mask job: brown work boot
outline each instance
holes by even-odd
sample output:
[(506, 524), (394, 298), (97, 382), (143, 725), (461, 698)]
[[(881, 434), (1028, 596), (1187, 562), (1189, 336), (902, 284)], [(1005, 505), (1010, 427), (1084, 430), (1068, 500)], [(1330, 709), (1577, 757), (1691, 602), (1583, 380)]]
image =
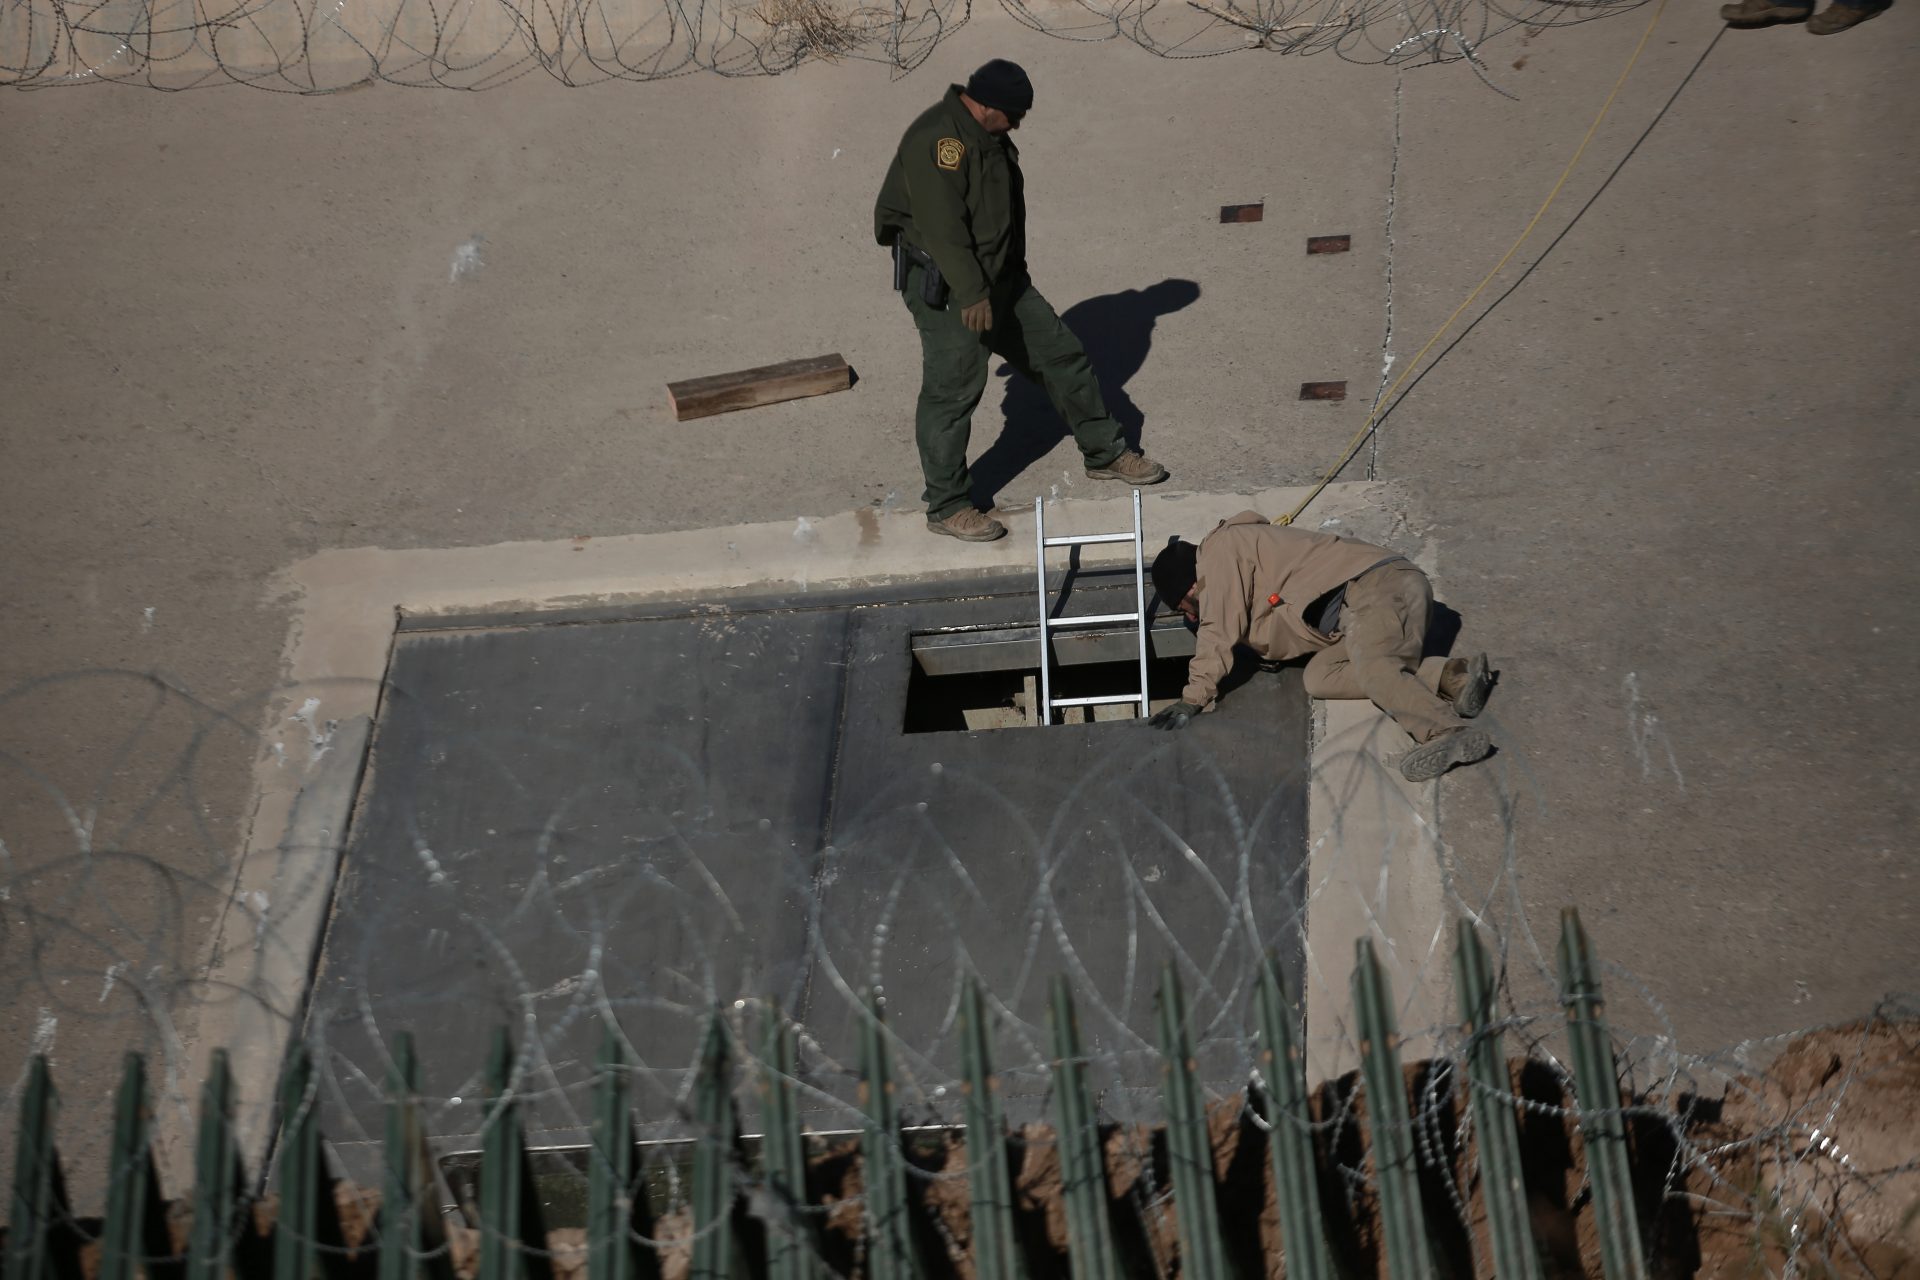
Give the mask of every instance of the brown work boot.
[(1878, 15), (1888, 6), (1881, 4), (1852, 4), (1834, 3), (1824, 10), (1814, 15), (1807, 21), (1806, 28), (1809, 33), (1820, 35), (1836, 34)]
[(1485, 707), (1493, 682), (1493, 678), (1486, 653), (1480, 653), (1470, 658), (1454, 658), (1445, 663), (1439, 683), (1439, 694), (1452, 703), (1454, 712), (1462, 718), (1469, 719), (1476, 717)]
[(1461, 727), (1444, 732), (1406, 753), (1399, 761), (1399, 768), (1406, 779), (1413, 782), (1423, 782), (1437, 778), (1456, 765), (1474, 763), (1490, 755), (1493, 749), (1491, 741), (1485, 732), (1476, 728)]
[(970, 542), (989, 542), (1007, 535), (1006, 526), (970, 505), (943, 519), (927, 518), (927, 528), (931, 532)]
[(1806, 20), (1813, 11), (1813, 4), (1780, 3), (1775, 0), (1738, 0), (1740, 2), (1721, 5), (1720, 16), (1728, 25), (1738, 28), (1756, 28), (1781, 23)]
[(1086, 475), (1091, 478), (1116, 479), (1137, 486), (1151, 485), (1166, 480), (1168, 473), (1164, 467), (1138, 451), (1126, 450), (1104, 467), (1086, 469)]

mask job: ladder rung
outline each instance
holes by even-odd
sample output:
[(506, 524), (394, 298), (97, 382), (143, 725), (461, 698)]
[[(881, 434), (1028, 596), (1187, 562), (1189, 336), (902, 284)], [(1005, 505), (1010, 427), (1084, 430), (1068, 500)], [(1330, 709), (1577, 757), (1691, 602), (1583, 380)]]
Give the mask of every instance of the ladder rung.
[(1046, 538), (1043, 545), (1049, 547), (1128, 542), (1135, 542), (1135, 535), (1131, 532), (1110, 534), (1063, 536)]
[(1127, 703), (1138, 703), (1141, 697), (1137, 692), (1131, 694), (1088, 697), (1064, 698), (1052, 699), (1050, 706), (1057, 707), (1107, 705)]
[(1104, 625), (1122, 623), (1139, 624), (1139, 615), (1132, 613), (1096, 615), (1074, 616), (1048, 619), (1046, 625), (1049, 630), (1061, 627), (1073, 626)]

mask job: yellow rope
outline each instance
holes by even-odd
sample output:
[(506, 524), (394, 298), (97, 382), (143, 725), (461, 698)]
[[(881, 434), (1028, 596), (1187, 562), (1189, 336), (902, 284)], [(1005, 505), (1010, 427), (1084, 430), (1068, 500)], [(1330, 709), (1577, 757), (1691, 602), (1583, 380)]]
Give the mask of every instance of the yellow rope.
[(1666, 6), (1666, 0), (1658, 0), (1653, 16), (1632, 54), (1591, 125), (1548, 195), (1514, 243), (1420, 350), (1388, 390), (1376, 402), (1365, 423), (1337, 462), (1290, 512), (1273, 520), (1274, 525), (1289, 525), (1313, 502), (1354, 457), (1374, 429), (1378, 416), (1432, 348), (1450, 329), (1459, 316), (1475, 301), (1525, 243), (1560, 193), (1610, 109), (1658, 24)]

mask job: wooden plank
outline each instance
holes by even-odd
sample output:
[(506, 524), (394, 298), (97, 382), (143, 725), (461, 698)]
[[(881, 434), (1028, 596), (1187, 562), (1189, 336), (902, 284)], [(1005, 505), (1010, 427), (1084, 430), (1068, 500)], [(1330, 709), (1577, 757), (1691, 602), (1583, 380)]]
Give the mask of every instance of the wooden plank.
[(838, 353), (667, 384), (669, 405), (679, 421), (844, 390), (851, 386), (851, 370), (842, 356)]

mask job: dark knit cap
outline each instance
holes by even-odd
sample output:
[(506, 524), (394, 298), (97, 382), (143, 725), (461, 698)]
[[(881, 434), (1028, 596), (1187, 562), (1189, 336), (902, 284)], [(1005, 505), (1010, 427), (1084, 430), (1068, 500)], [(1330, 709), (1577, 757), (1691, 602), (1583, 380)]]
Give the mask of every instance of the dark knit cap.
[(1157, 593), (1164, 605), (1170, 610), (1176, 609), (1197, 581), (1197, 545), (1176, 539), (1170, 539), (1168, 545), (1157, 554), (1151, 565), (1150, 574)]
[(994, 59), (984, 64), (973, 73), (965, 87), (966, 95), (984, 107), (998, 109), (1011, 115), (1020, 115), (1029, 111), (1033, 103), (1033, 88), (1027, 73), (1018, 64), (1002, 59)]

